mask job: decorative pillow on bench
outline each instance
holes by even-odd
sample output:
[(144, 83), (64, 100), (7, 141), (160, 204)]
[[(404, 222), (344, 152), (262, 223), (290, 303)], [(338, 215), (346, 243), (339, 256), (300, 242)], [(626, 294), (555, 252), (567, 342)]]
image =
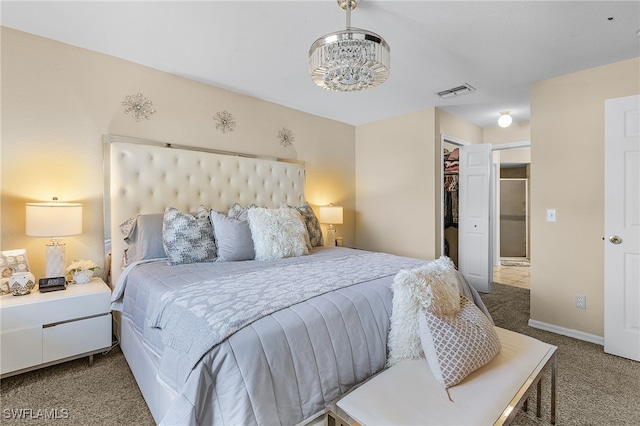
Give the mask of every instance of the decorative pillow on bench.
[(447, 315), (435, 314), (433, 309), (423, 308), (419, 320), (421, 344), (431, 370), (435, 378), (447, 388), (454, 386), (459, 383), (469, 374), (490, 362), (501, 349), (501, 344), (492, 323), (476, 305), (460, 294), (460, 310), (456, 313)]

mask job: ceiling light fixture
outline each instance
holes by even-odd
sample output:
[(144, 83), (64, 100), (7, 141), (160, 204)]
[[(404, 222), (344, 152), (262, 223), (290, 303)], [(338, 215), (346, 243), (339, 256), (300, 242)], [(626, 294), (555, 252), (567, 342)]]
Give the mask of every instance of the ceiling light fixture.
[(383, 83), (388, 78), (390, 71), (390, 47), (382, 37), (370, 31), (351, 27), (351, 10), (355, 9), (360, 0), (337, 0), (338, 5), (346, 12), (346, 30), (338, 31), (322, 36), (312, 44), (309, 53), (309, 69), (312, 80), (315, 84), (326, 89), (336, 91), (357, 91), (377, 86)]
[(502, 111), (501, 113), (500, 111), (500, 116), (498, 119), (498, 125), (503, 128), (505, 128), (509, 127), (512, 123), (512, 118), (510, 115), (510, 111)]

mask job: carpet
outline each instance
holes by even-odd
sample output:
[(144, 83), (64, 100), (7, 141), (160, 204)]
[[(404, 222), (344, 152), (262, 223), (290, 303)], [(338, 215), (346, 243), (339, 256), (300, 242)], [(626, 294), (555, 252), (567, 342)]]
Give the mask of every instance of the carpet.
[[(93, 367), (89, 367), (86, 359), (76, 360), (0, 380), (0, 425), (123, 425), (150, 426), (155, 424), (121, 351), (117, 347), (105, 355), (96, 355)], [(558, 425), (596, 425), (611, 426), (640, 424), (640, 363), (606, 354), (601, 346), (529, 327), (529, 290), (495, 283), (492, 293), (481, 295), (497, 326), (525, 334), (558, 347)], [(531, 397), (528, 412), (519, 412), (512, 424), (519, 426), (548, 426), (550, 405), (549, 394), (549, 372), (543, 377), (542, 419), (535, 418), (536, 394)], [(47, 414), (59, 414), (59, 419), (45, 418)], [(22, 413), (21, 419), (13, 413)]]
[[(640, 424), (640, 363), (604, 353), (602, 346), (530, 327), (527, 325), (530, 314), (530, 290), (511, 286), (495, 283), (492, 287), (492, 293), (481, 295), (497, 326), (530, 336), (558, 347), (558, 370), (557, 385), (558, 425), (596, 425), (611, 426)], [(542, 419), (535, 417), (536, 396), (535, 391), (530, 400), (528, 412), (519, 411), (512, 425), (549, 425), (550, 399), (550, 373), (546, 373), (543, 378)]]

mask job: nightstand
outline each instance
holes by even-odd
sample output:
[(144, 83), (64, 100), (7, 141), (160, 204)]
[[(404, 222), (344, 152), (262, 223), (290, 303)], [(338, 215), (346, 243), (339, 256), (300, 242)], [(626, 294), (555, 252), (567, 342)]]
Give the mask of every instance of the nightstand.
[(0, 297), (0, 377), (5, 377), (62, 362), (86, 356), (92, 365), (94, 354), (110, 349), (112, 336), (111, 330), (110, 289), (100, 278), (94, 278), (91, 282), (84, 284), (69, 284), (65, 290), (42, 293), (36, 290), (28, 295), (18, 296), (7, 295)]

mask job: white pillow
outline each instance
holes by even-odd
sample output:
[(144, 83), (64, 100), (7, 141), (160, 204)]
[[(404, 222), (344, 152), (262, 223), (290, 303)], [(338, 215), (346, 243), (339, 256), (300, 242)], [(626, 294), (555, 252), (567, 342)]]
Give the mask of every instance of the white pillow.
[(424, 357), (420, 341), (418, 320), (420, 309), (433, 309), (433, 312), (442, 313), (455, 313), (460, 309), (459, 284), (454, 266), (448, 257), (443, 256), (420, 267), (408, 270), (400, 270), (394, 278), (391, 322), (388, 340), (389, 356), (388, 365), (392, 365), (403, 359), (419, 359)]
[(271, 260), (289, 257), (294, 257), (308, 254), (309, 250), (307, 245), (308, 237), (306, 226), (299, 212), (294, 209), (272, 209), (255, 207), (247, 211), (250, 229), (255, 251), (255, 260)]
[(493, 325), (483, 312), (470, 300), (460, 295), (461, 310), (453, 315), (436, 315), (423, 308), (419, 319), (421, 344), (430, 368), (435, 378), (446, 388), (452, 387), (459, 383), (469, 374), (491, 361), (501, 351), (501, 343)]

